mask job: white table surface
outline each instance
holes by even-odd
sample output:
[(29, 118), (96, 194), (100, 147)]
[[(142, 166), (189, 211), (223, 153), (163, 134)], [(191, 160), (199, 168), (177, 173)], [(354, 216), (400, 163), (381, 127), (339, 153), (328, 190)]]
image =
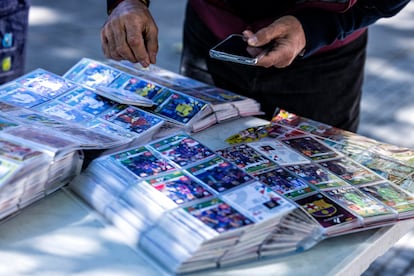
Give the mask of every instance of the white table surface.
[[(64, 188), (35, 203), (0, 225), (0, 275), (100, 275), (165, 275), (153, 262), (131, 246), (122, 237), (122, 233), (108, 224), (83, 202), (68, 190)], [(235, 267), (204, 272), (196, 275), (336, 275), (360, 275), (376, 258), (387, 250), (414, 226), (414, 220), (407, 220), (391, 226), (342, 236), (326, 240), (305, 252), (281, 258), (266, 259)], [(266, 122), (253, 118), (247, 118), (230, 122), (209, 129), (194, 136), (201, 142), (209, 145), (213, 148), (225, 146), (224, 141), (229, 135), (247, 127)]]

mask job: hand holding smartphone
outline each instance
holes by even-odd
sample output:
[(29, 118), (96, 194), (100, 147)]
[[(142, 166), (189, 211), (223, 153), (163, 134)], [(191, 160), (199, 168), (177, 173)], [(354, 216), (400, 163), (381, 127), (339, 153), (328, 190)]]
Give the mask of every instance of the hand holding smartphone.
[(243, 64), (252, 65), (256, 64), (259, 58), (268, 51), (271, 47), (270, 45), (266, 45), (262, 47), (257, 47), (249, 46), (247, 42), (244, 39), (242, 35), (238, 34), (232, 34), (215, 46), (209, 50), (210, 57), (221, 60), (234, 62)]

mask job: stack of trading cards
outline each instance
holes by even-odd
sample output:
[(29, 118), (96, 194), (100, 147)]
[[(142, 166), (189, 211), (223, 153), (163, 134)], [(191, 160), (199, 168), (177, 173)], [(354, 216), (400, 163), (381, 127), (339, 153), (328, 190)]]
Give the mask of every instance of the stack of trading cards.
[(12, 120), (7, 111), (18, 110), (18, 108), (9, 108), (3, 104), (4, 109), (0, 113), (0, 195), (0, 220), (14, 213), (18, 210), (27, 206), (66, 184), (77, 174), (79, 174), (83, 158), (77, 150), (78, 145), (58, 135), (54, 135), (44, 129), (38, 128), (25, 124), (18, 120)]
[[(102, 156), (94, 160), (85, 171), (71, 183), (71, 188), (111, 222), (118, 227), (143, 250), (154, 257), (169, 270), (177, 272), (187, 272), (233, 264), (260, 258), (261, 246), (277, 238), (271, 235), (274, 231), (294, 231), (294, 227), (308, 227), (307, 231), (302, 231), (295, 236), (297, 243), (290, 243), (289, 248), (290, 252), (299, 251), (309, 239), (308, 234), (314, 235), (321, 227), (307, 215), (307, 223), (296, 224), (292, 223), (281, 230), (280, 223), (298, 208), (293, 202), (274, 190), (269, 186), (255, 179), (251, 172), (276, 168), (277, 164), (257, 152), (249, 161), (247, 156), (234, 153), (233, 160), (223, 153), (216, 153), (184, 132), (179, 132), (144, 145), (127, 149)], [(242, 152), (249, 155), (255, 152), (253, 148), (241, 147)], [(235, 164), (231, 161), (239, 158), (239, 162)], [(273, 247), (272, 255), (278, 254)], [(284, 247), (283, 254), (289, 251)], [(231, 154), (229, 149), (226, 154)]]
[(138, 106), (170, 122), (178, 125), (187, 130), (194, 130), (193, 124), (197, 123), (202, 125), (199, 127), (205, 128), (211, 125), (205, 121), (201, 124), (201, 119), (207, 116), (211, 117), (212, 109), (207, 103), (200, 99), (161, 85), (157, 83), (141, 77), (134, 74), (130, 74), (130, 70), (120, 70), (126, 67), (120, 66), (116, 67), (105, 63), (96, 61), (91, 59), (83, 58), (65, 73), (64, 77), (77, 83), (96, 90), (95, 92), (101, 96), (114, 101), (120, 104), (133, 105)]
[(42, 69), (36, 69), (15, 80), (0, 86), (0, 95), (4, 95), (4, 102), (20, 107), (20, 109), (9, 113), (13, 116), (34, 124), (49, 127), (75, 139), (83, 149), (107, 149), (129, 144), (137, 140), (142, 141), (149, 141), (154, 134), (162, 127), (165, 121), (161, 117), (135, 107), (115, 102), (98, 94), (96, 88), (89, 88), (65, 78)]
[[(111, 67), (124, 72), (118, 79), (132, 79), (135, 87), (138, 82), (140, 86), (134, 90), (128, 89), (131, 91), (139, 90), (145, 84), (155, 90), (161, 95), (166, 91), (175, 91), (184, 98), (192, 99), (190, 102), (186, 100), (187, 105), (192, 102), (200, 102), (205, 104), (209, 107), (203, 107), (203, 110), (198, 112), (197, 118), (192, 119), (190, 123), (187, 124), (191, 131), (196, 132), (200, 131), (212, 125), (231, 119), (248, 116), (259, 115), (263, 114), (260, 109), (260, 104), (255, 100), (224, 89), (218, 88), (196, 80), (186, 77), (165, 69), (152, 65), (147, 68), (143, 68), (138, 64), (134, 64), (127, 61), (116, 61), (110, 60), (105, 63)], [(172, 119), (179, 118), (181, 107), (173, 112), (170, 110), (166, 115)], [(156, 104), (156, 95), (149, 95), (138, 92), (142, 96), (149, 98)], [(119, 82), (126, 83), (128, 82), (115, 80), (106, 86), (114, 87), (113, 83)], [(121, 87), (132, 86), (130, 85), (121, 85)], [(89, 60), (89, 62), (97, 62)], [(87, 60), (83, 59), (84, 63)]]

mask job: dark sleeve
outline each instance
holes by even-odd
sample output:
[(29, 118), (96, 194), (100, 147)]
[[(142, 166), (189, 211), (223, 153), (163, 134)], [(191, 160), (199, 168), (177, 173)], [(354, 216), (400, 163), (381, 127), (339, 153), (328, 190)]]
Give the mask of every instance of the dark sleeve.
[(306, 38), (306, 46), (305, 57), (310, 55), (319, 49), (332, 43), (338, 39), (343, 39), (348, 35), (357, 30), (369, 26), (381, 18), (392, 17), (405, 7), (411, 0), (360, 0), (344, 13), (336, 13), (319, 9), (312, 9), (310, 8), (297, 11), (292, 15), (296, 16), (303, 26)]

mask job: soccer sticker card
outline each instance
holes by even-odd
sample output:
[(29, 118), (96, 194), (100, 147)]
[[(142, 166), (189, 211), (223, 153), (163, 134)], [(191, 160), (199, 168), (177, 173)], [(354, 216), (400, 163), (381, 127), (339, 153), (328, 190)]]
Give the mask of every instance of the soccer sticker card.
[(312, 137), (306, 136), (304, 137), (296, 137), (288, 139), (283, 139), (282, 142), (286, 144), (300, 153), (309, 158), (313, 160), (322, 160), (331, 159), (339, 156), (339, 154), (321, 142)]
[(198, 162), (216, 154), (211, 150), (194, 139), (187, 134), (181, 133), (183, 134), (177, 134), (163, 139), (150, 144), (150, 146), (162, 154), (162, 155), (171, 160), (178, 165), (182, 167)]
[(197, 178), (204, 182), (207, 185), (219, 193), (233, 188), (253, 180), (253, 177), (248, 174), (244, 171), (235, 165), (225, 160), (220, 157), (215, 157), (211, 159), (203, 162), (194, 166), (187, 168), (188, 171)]
[(216, 198), (200, 203), (199, 203), (183, 209), (209, 227), (220, 233), (226, 232), (231, 230), (240, 228), (244, 226), (249, 225), (254, 222), (236, 210), (228, 204), (217, 198)]

